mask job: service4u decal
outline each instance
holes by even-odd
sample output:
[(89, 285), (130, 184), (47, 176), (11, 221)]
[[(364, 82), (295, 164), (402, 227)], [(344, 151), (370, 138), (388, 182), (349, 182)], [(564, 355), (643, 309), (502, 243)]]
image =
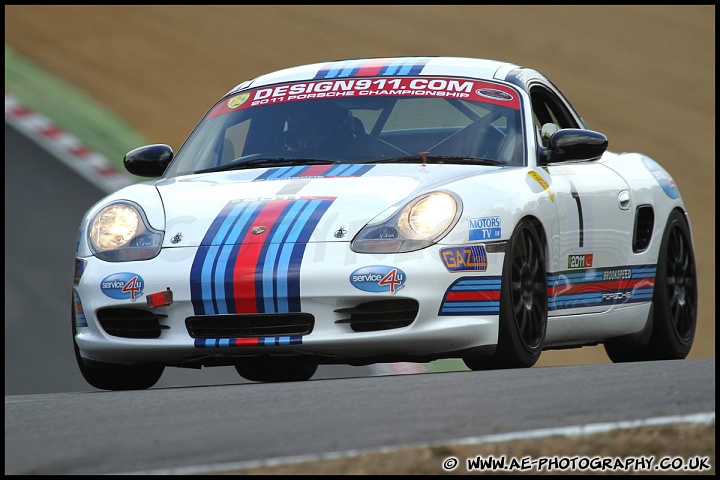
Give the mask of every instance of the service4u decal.
[(396, 267), (377, 265), (359, 268), (350, 274), (350, 283), (355, 287), (361, 290), (369, 292), (385, 292), (394, 293), (405, 287), (406, 275), (402, 270)]
[(122, 272), (110, 275), (104, 278), (101, 282), (101, 289), (104, 294), (114, 299), (121, 300), (135, 300), (141, 296), (144, 288), (144, 281), (140, 275), (129, 272)]

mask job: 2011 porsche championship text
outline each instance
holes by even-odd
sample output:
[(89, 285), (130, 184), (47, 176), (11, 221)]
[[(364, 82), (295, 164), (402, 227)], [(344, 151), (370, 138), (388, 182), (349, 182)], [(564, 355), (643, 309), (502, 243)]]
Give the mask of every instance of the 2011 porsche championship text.
[(357, 79), (313, 82), (278, 86), (257, 90), (251, 105), (301, 99), (362, 95), (403, 95), (448, 96), (463, 98), (468, 98), (473, 90), (475, 82), (443, 79), (408, 78), (396, 78), (388, 79), (381, 78), (377, 79)]

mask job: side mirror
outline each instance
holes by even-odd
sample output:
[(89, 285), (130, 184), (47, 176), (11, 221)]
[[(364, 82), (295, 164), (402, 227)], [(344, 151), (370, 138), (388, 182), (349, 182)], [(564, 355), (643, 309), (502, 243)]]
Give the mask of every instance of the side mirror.
[(604, 134), (590, 130), (565, 128), (557, 131), (550, 137), (548, 149), (541, 149), (541, 159), (543, 156), (546, 163), (562, 162), (576, 160), (592, 160), (600, 158), (607, 149), (608, 145), (608, 139)]
[(127, 171), (135, 175), (145, 177), (158, 177), (162, 175), (173, 158), (174, 154), (172, 150), (168, 145), (162, 144), (155, 144), (137, 148), (127, 153), (123, 159), (123, 163)]

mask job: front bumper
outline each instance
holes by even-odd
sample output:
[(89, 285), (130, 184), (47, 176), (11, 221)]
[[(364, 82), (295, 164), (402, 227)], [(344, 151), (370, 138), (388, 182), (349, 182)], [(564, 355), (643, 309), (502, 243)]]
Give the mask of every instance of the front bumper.
[[(345, 242), (307, 244), (299, 270), (299, 292), (289, 292), (282, 288), (266, 289), (275, 293), (271, 297), (265, 296), (254, 312), (233, 310), (235, 303), (227, 297), (228, 290), (217, 283), (191, 280), (191, 267), (198, 248), (166, 248), (153, 260), (110, 264), (93, 257), (79, 260), (83, 266), (76, 275), (75, 290), (76, 342), (83, 358), (101, 362), (124, 364), (152, 362), (175, 366), (228, 365), (238, 357), (261, 355), (307, 355), (322, 363), (361, 364), (392, 361), (422, 361), (459, 356), (459, 352), (480, 347), (492, 347), (497, 343), (498, 327), (499, 280), (503, 257), (501, 253), (487, 254), (486, 270), (449, 271), (443, 263), (438, 245), (415, 252), (389, 255), (354, 254)], [(313, 317), (312, 332), (303, 335), (263, 334), (238, 337), (203, 333), (201, 338), (192, 338), (186, 322), (187, 318), (211, 315), (218, 320), (240, 314), (255, 313), (257, 317), (287, 312), (288, 297), (294, 296), (299, 300), (299, 310)], [(347, 311), (377, 301), (417, 303), (417, 312), (408, 324), (374, 330), (372, 326), (358, 330), (349, 321)], [(117, 309), (112, 313), (139, 313), (153, 317), (158, 329), (150, 338), (129, 338), (102, 326), (109, 309)], [(455, 310), (446, 308), (450, 292), (459, 280), (480, 280), (493, 278), (497, 287), (486, 295), (483, 308), (465, 308), (462, 301)], [(174, 295), (171, 305), (148, 308), (147, 295), (168, 290)], [(361, 281), (393, 271), (401, 272), (383, 287)], [(252, 282), (283, 282), (282, 278), (274, 279), (272, 273), (251, 272)], [(216, 274), (205, 278), (225, 278)], [(219, 283), (234, 282), (231, 278)], [(205, 292), (198, 299), (197, 291)]]

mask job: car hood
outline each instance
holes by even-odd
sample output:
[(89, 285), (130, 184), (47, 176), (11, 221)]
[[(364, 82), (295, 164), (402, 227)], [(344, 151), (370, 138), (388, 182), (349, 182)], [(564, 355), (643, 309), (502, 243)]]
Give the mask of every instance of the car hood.
[(500, 167), (445, 165), (329, 165), (259, 169), (202, 174), (161, 180), (155, 185), (164, 204), (166, 222), (164, 247), (202, 246), (244, 243), (284, 243), (293, 241), (320, 242), (350, 241), (360, 229), (376, 217), (388, 215), (396, 210), (397, 204), (422, 192), (438, 188), (447, 188), (454, 181), (496, 170)]

